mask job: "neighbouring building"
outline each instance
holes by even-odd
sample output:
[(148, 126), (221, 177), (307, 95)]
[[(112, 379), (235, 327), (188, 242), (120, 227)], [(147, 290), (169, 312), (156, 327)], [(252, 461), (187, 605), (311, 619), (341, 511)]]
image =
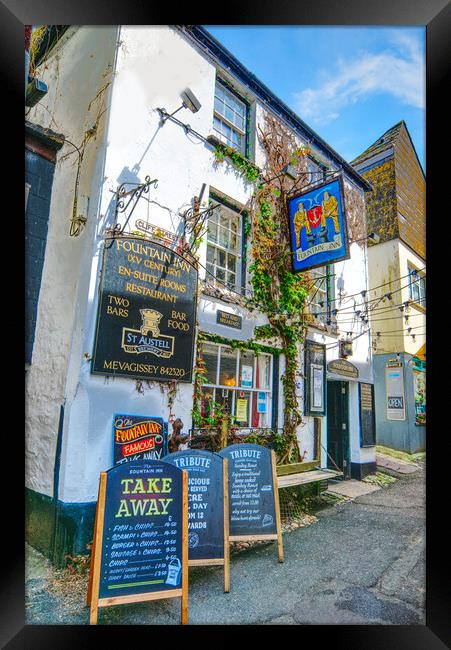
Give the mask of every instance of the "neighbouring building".
[(378, 236), (379, 242), (368, 247), (369, 286), (375, 289), (371, 292), (370, 321), (373, 338), (377, 442), (382, 445), (412, 453), (426, 449), (426, 271), (425, 176), (405, 122), (401, 121), (392, 127), (352, 162), (353, 167), (372, 184), (373, 192), (366, 194), (367, 229)]
[[(113, 466), (112, 424), (115, 413), (159, 417), (182, 434), (197, 435), (193, 417), (195, 364), (202, 359), (206, 375), (195, 405), (201, 418), (207, 417), (211, 403), (218, 405), (232, 416), (238, 432), (281, 430), (284, 419), (283, 382), (286, 362), (281, 341), (259, 339), (259, 351), (251, 346), (257, 328), (268, 324), (267, 315), (257, 306), (250, 307), (251, 247), (247, 210), (254, 188), (229, 157), (218, 158), (218, 142), (230, 147), (257, 169), (265, 168), (265, 151), (258, 136), (269, 116), (288, 131), (300, 147), (308, 147), (308, 173), (321, 180), (328, 173), (342, 177), (349, 235), (349, 258), (311, 270), (310, 322), (305, 346), (299, 346), (299, 371), (295, 387), (304, 419), (297, 432), (303, 470), (330, 468), (357, 479), (375, 470), (374, 412), (371, 335), (365, 322), (351, 320), (347, 313), (355, 298), (369, 290), (364, 192), (370, 191), (370, 184), (201, 26), (59, 26), (51, 48), (32, 48), (36, 73), (47, 88), (47, 95), (27, 111), (26, 170), (28, 201), (26, 205), (28, 301), (27, 320), (26, 404), (27, 537), (31, 543), (59, 564), (66, 553), (83, 553), (91, 537), (100, 472)], [(182, 356), (185, 369), (164, 365), (179, 337), (196, 332), (195, 351), (187, 344)], [(128, 322), (131, 298), (119, 293), (119, 282), (126, 282), (133, 295), (149, 296), (139, 322)], [(199, 279), (191, 306), (198, 306), (193, 316), (176, 308), (176, 297), (186, 291), (196, 265)], [(108, 357), (115, 341), (102, 316), (105, 312), (124, 327), (116, 358)], [(196, 256), (184, 256), (183, 241), (202, 228)], [(159, 331), (163, 311), (171, 325), (170, 335)], [(165, 251), (177, 251), (173, 266), (165, 266)], [(163, 366), (166, 381), (152, 378)], [(116, 260), (113, 274), (108, 275), (108, 260)]]

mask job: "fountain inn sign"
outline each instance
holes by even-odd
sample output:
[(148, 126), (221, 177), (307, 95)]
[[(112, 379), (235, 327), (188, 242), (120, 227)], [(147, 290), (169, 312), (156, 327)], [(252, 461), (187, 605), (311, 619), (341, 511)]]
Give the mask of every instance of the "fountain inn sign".
[(127, 238), (115, 238), (105, 242), (96, 331), (91, 371), (95, 373), (152, 380), (192, 382), (194, 331), (197, 302), (197, 270), (186, 260), (170, 249), (157, 243)]

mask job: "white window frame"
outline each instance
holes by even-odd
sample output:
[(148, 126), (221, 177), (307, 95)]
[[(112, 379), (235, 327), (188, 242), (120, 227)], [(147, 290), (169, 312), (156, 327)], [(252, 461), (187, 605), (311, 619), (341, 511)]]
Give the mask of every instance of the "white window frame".
[[(208, 229), (206, 236), (206, 280), (214, 283), (216, 281), (222, 286), (226, 285), (231, 289), (242, 294), (243, 250), (243, 225), (242, 214), (226, 205), (219, 200), (214, 199), (215, 203), (221, 204), (213, 212), (216, 219), (220, 215), (220, 211), (226, 215), (229, 214), (238, 219), (238, 227), (236, 233), (230, 227), (226, 228), (228, 235), (228, 245), (227, 247), (219, 243), (219, 236), (216, 242), (210, 239)], [(235, 280), (233, 284), (229, 283), (228, 274), (233, 272), (228, 265), (229, 255), (234, 256), (236, 260), (235, 271)], [(230, 247), (230, 242), (232, 233), (236, 235), (238, 243), (236, 251)], [(218, 264), (219, 251), (223, 252), (225, 256), (225, 267)], [(213, 262), (208, 260), (208, 251), (209, 247), (215, 252)], [(220, 220), (213, 222), (210, 218), (207, 220), (217, 226), (217, 231), (219, 235), (219, 229), (225, 227), (220, 225)], [(224, 271), (224, 279), (218, 277), (217, 270)]]
[[(217, 359), (216, 378), (216, 384), (206, 383), (202, 385), (202, 389), (213, 389), (213, 401), (217, 403), (216, 396), (216, 391), (228, 390), (232, 391), (231, 415), (235, 418), (237, 393), (242, 392), (255, 393), (264, 392), (266, 395), (266, 418), (267, 424), (255, 427), (251, 426), (252, 410), (252, 398), (249, 402), (250, 406), (248, 414), (247, 426), (238, 426), (238, 428), (247, 429), (271, 428), (272, 410), (273, 372), (273, 354), (260, 352), (258, 356), (260, 357), (264, 356), (269, 357), (269, 388), (253, 388), (240, 386), (240, 379), (239, 375), (241, 356), (241, 350), (237, 348), (237, 355), (235, 376), (236, 386), (230, 386), (219, 384), (221, 355), (223, 349), (231, 349), (229, 345), (205, 341), (205, 345), (218, 347)], [(253, 383), (255, 383), (257, 360), (257, 354), (252, 350), (248, 351), (254, 353), (253, 374)]]
[[(408, 265), (409, 283), (409, 300), (418, 305), (424, 309), (426, 308), (426, 290), (424, 272), (420, 273), (416, 267), (409, 263)], [(413, 289), (414, 285), (418, 290), (418, 299), (413, 296)], [(416, 279), (414, 279), (414, 272), (416, 272)]]
[(241, 146), (237, 147), (235, 143), (222, 133), (215, 128), (215, 121), (213, 118), (213, 130), (217, 138), (229, 146), (235, 149), (246, 157), (247, 142), (246, 125), (248, 117), (248, 113), (249, 107), (247, 103), (241, 99), (238, 95), (231, 91), (223, 81), (219, 78), (217, 78), (215, 84), (215, 100), (218, 84), (225, 95), (231, 97), (238, 105), (242, 105), (244, 109), (244, 114), (243, 118), (244, 122), (244, 130), (231, 121), (216, 108), (215, 101), (214, 104), (214, 117), (240, 136), (241, 140)]

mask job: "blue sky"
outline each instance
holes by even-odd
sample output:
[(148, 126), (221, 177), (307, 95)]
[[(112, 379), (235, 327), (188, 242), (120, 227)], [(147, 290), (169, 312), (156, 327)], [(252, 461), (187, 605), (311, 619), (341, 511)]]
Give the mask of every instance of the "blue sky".
[(401, 120), (406, 122), (421, 164), (425, 170), (425, 27), (328, 26), (206, 26), (206, 29), (344, 158), (349, 162), (362, 152), (388, 129)]

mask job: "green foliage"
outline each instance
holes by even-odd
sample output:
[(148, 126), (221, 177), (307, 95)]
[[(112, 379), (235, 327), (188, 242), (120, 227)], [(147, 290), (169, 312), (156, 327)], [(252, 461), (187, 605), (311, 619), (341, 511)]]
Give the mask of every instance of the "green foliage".
[(238, 172), (250, 183), (255, 183), (261, 174), (259, 168), (252, 163), (240, 153), (231, 147), (218, 143), (215, 147), (214, 154), (217, 162), (223, 162), (227, 157)]

